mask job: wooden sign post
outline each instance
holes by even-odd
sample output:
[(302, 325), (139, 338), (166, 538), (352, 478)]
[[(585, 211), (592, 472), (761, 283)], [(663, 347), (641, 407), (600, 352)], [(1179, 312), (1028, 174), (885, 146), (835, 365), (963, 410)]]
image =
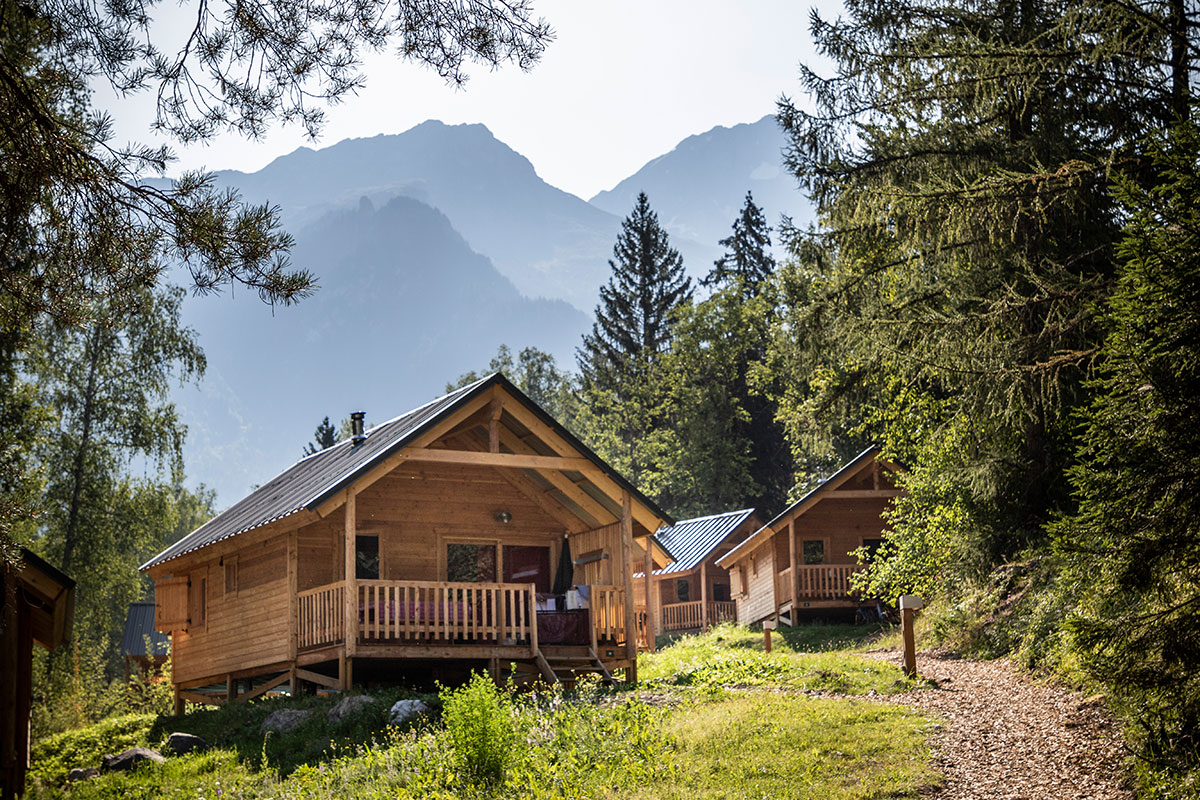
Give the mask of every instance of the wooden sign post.
[(903, 668), (906, 676), (910, 678), (918, 678), (916, 666), (915, 637), (913, 625), (915, 611), (923, 607), (923, 600), (919, 596), (909, 595), (904, 595), (899, 597), (903, 646)]
[(772, 635), (772, 631), (777, 624), (773, 621), (768, 620), (763, 622), (764, 644), (764, 650), (766, 653), (770, 653), (772, 649), (772, 643), (771, 639)]

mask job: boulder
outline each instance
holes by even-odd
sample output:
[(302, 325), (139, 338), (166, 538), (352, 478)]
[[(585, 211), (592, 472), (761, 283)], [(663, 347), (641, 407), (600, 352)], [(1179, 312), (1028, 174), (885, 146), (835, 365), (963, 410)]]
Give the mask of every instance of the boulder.
[(348, 718), (356, 716), (365, 708), (376, 704), (378, 700), (368, 695), (355, 695), (343, 698), (328, 711), (328, 721), (332, 724), (337, 724)]
[(69, 771), (67, 778), (68, 782), (74, 782), (96, 778), (99, 774), (99, 769), (92, 767), (86, 768), (75, 768)]
[(128, 771), (145, 762), (160, 763), (166, 761), (162, 755), (151, 749), (139, 746), (127, 750), (117, 755), (106, 755), (102, 757), (102, 772), (113, 772)]
[(395, 725), (400, 724), (420, 715), (427, 713), (431, 710), (427, 704), (420, 700), (409, 699), (397, 701), (391, 708), (389, 714), (389, 723)]
[(289, 731), (306, 721), (312, 714), (310, 710), (287, 709), (281, 709), (270, 713), (260, 726), (261, 732), (275, 731), (280, 733)]
[(171, 733), (167, 741), (167, 748), (175, 755), (183, 755), (194, 751), (198, 751), (202, 752), (208, 749), (208, 744), (204, 739), (198, 736), (182, 732)]

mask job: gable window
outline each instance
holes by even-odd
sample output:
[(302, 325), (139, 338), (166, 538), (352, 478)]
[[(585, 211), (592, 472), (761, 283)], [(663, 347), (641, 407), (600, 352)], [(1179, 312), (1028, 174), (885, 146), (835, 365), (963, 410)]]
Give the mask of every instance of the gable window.
[(809, 565), (817, 565), (825, 563), (825, 546), (823, 540), (805, 540), (803, 544), (803, 550), (804, 564)]
[(380, 576), (379, 536), (357, 535), (356, 540), (355, 566), (356, 579), (371, 580), (378, 580)]
[(452, 582), (497, 582), (497, 548), (495, 544), (446, 543), (446, 580)]

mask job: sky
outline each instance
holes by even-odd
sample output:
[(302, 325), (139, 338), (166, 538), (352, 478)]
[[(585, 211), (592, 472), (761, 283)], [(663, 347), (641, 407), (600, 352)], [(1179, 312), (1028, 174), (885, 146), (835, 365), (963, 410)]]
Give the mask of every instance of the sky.
[[(534, 12), (551, 23), (557, 37), (530, 73), (506, 65), (494, 71), (476, 65), (464, 89), (451, 88), (430, 70), (398, 60), (392, 53), (369, 54), (365, 61), (366, 86), (357, 95), (330, 109), (319, 141), (311, 142), (299, 127), (275, 128), (257, 142), (230, 133), (188, 149), (172, 143), (179, 160), (169, 173), (198, 168), (254, 171), (301, 146), (325, 147), (344, 139), (402, 132), (430, 118), (450, 123), (483, 123), (501, 140), (530, 160), (543, 180), (586, 199), (608, 189), (688, 136), (719, 126), (755, 121), (772, 112), (781, 94), (799, 100), (798, 64), (818, 64), (808, 30), (808, 16), (813, 3), (782, 0), (723, 1), (701, 0), (614, 0), (586, 3), (575, 0), (533, 0)], [(147, 93), (120, 100), (98, 85), (95, 101), (113, 114), (117, 141), (152, 142), (153, 98)], [(176, 32), (186, 30), (186, 6), (163, 3), (157, 30)], [(826, 11), (840, 6), (825, 0), (816, 4)]]

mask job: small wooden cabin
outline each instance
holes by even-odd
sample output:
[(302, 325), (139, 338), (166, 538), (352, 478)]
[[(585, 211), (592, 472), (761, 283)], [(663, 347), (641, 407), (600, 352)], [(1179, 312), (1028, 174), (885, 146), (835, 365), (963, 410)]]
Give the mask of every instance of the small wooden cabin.
[(749, 624), (773, 618), (792, 625), (807, 612), (874, 605), (874, 600), (851, 596), (849, 576), (862, 567), (851, 553), (865, 546), (869, 550), (880, 545), (886, 525), (881, 515), (902, 492), (893, 481), (898, 466), (879, 457), (878, 447), (869, 448), (809, 492), (716, 562), (729, 571), (739, 624)]
[(133, 674), (139, 673), (145, 678), (161, 670), (168, 658), (170, 653), (170, 640), (167, 635), (156, 630), (154, 626), (155, 606), (154, 602), (138, 602), (130, 604), (123, 631), (121, 648), (125, 666), (125, 679), (127, 683)]
[(32, 686), (32, 649), (34, 642), (50, 651), (70, 640), (75, 601), (75, 582), (60, 571), (26, 549), (20, 547), (18, 564), (0, 563), (0, 592), (3, 602), (0, 618), (0, 799), (7, 800), (23, 794), (29, 762), (31, 696)]
[(301, 460), (141, 567), (155, 580), (156, 629), (172, 634), (173, 674), (179, 708), (184, 700), (214, 703), (257, 696), (288, 683), (294, 693), (309, 684), (343, 690), (368, 683), (455, 678), (473, 667), (497, 671), (513, 663), (550, 681), (582, 669), (636, 677), (636, 627), (631, 579), (635, 563), (664, 566), (670, 559), (650, 534), (672, 520), (501, 375), (496, 374), (458, 390), (334, 446)]
[(639, 618), (644, 620), (656, 636), (666, 632), (706, 629), (722, 622), (736, 620), (736, 607), (732, 597), (728, 571), (717, 564), (718, 560), (762, 525), (753, 508), (679, 521), (658, 531), (654, 537), (672, 556), (672, 561), (664, 567), (652, 572), (649, 606), (646, 602), (644, 570), (635, 574), (634, 579)]

